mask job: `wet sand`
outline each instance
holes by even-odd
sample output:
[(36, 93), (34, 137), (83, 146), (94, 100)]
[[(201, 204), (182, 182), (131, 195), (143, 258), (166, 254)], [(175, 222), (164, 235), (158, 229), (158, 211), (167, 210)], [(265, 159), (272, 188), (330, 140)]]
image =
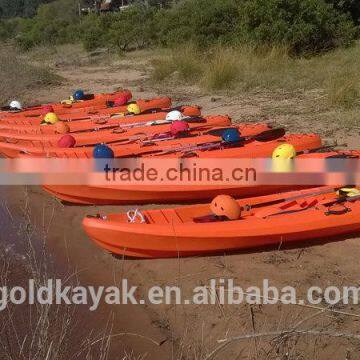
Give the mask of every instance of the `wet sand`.
[[(7, 244), (16, 254), (23, 254), (27, 247), (19, 242), (26, 241), (23, 235), (15, 232), (16, 223), (24, 223), (24, 203), (28, 203), (26, 212), (31, 216), (31, 224), (34, 234), (31, 240), (34, 247), (39, 254), (42, 250), (43, 242), (45, 241), (47, 258), (56, 278), (64, 279), (70, 276), (72, 280), (69, 284), (87, 286), (119, 286), (122, 278), (127, 276), (124, 272), (124, 263), (112, 257), (108, 258), (94, 245), (87, 240), (81, 226), (82, 217), (89, 212), (98, 212), (97, 208), (72, 207), (64, 206), (49, 196), (38, 187), (22, 187), (18, 186), (8, 187), (3, 186), (0, 190), (0, 195), (3, 203), (11, 215), (6, 218), (6, 210), (2, 215), (2, 227), (14, 235), (6, 239)], [(152, 311), (145, 306), (121, 305), (107, 305), (103, 303), (96, 311), (89, 311), (87, 306), (81, 305), (77, 311), (77, 321), (81, 321), (79, 327), (85, 337), (92, 332), (103, 331), (108, 321), (113, 318), (111, 322), (111, 334), (127, 333), (139, 335), (128, 335), (113, 337), (111, 348), (111, 358), (115, 358), (115, 354), (134, 351), (137, 355), (148, 354), (149, 358), (168, 359), (172, 348), (167, 341), (169, 333), (153, 325), (155, 317)], [(80, 342), (82, 336), (78, 333)], [(158, 343), (163, 345), (156, 345), (152, 342)]]

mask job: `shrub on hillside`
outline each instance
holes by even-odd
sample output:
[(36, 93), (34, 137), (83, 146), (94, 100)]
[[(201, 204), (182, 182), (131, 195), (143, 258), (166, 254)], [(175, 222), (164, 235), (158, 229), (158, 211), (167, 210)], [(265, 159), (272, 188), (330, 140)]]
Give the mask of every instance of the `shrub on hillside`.
[(216, 43), (227, 44), (251, 43), (257, 46), (287, 46), (294, 54), (315, 53), (340, 46), (347, 46), (354, 40), (357, 34), (357, 30), (350, 13), (356, 17), (356, 10), (358, 6), (350, 0), (343, 0), (340, 5), (340, 0), (186, 0), (168, 10), (161, 10), (156, 16), (158, 42), (162, 45), (169, 46), (178, 45), (190, 41), (201, 47), (207, 47)]
[(21, 16), (27, 17), (34, 16), (36, 12), (39, 5), (50, 2), (52, 0), (25, 0), (27, 1), (21, 0), (0, 0), (0, 16), (6, 18)]
[(311, 54), (341, 46), (347, 46), (355, 39), (359, 32), (355, 24), (360, 14), (359, 1), (349, 0), (184, 0), (171, 7), (160, 9), (156, 7), (148, 7), (139, 3), (123, 11), (99, 16), (91, 15), (79, 18), (76, 11), (76, 3), (72, 0), (57, 0), (45, 5), (40, 6), (36, 16), (30, 19), (21, 19), (15, 31), (9, 31), (5, 26), (0, 24), (0, 37), (5, 38), (16, 33), (16, 40), (23, 49), (28, 49), (36, 45), (59, 44), (81, 41), (88, 51), (98, 47), (108, 47), (123, 51), (155, 45), (177, 47), (191, 42), (199, 48), (208, 48), (218, 44), (227, 45), (249, 44), (261, 47), (285, 46), (294, 54)]
[(199, 46), (204, 47), (212, 45), (216, 42), (228, 43), (233, 41), (239, 17), (237, 0), (188, 0), (182, 2), (170, 9), (158, 12), (156, 16), (158, 42), (162, 45), (170, 46), (177, 46), (184, 43), (191, 42)]
[(108, 41), (107, 37), (111, 21), (111, 16), (107, 17), (99, 16), (92, 14), (84, 18), (82, 22), (79, 26), (79, 39), (83, 44), (85, 49), (89, 51), (93, 50), (99, 47), (106, 45)]
[(26, 50), (36, 45), (53, 44), (62, 44), (80, 40), (76, 29), (78, 18), (76, 15), (76, 4), (71, 0), (59, 0), (45, 5), (41, 5), (38, 9), (37, 15), (35, 17), (28, 19), (21, 19), (19, 23), (19, 29), (16, 40), (20, 47)]
[(355, 39), (356, 33), (356, 27), (347, 15), (339, 12), (331, 5), (322, 0), (244, 0), (240, 6), (240, 17), (239, 34), (242, 41), (249, 42), (259, 45), (284, 45), (288, 46), (290, 50), (297, 54), (302, 53), (316, 53), (320, 51), (328, 50), (340, 46), (347, 46)]
[(349, 14), (353, 20), (355, 24), (359, 25), (360, 23), (360, 1), (358, 0), (326, 0), (327, 3), (331, 4), (342, 13)]
[(155, 9), (138, 4), (114, 15), (113, 16), (113, 20), (109, 30), (109, 35), (110, 43), (120, 50), (123, 51), (136, 48), (143, 48), (150, 45), (154, 40), (156, 36), (154, 29), (154, 19)]
[(6, 40), (14, 37), (17, 31), (17, 19), (11, 19), (13, 20), (3, 21), (5, 20), (0, 20), (0, 40)]

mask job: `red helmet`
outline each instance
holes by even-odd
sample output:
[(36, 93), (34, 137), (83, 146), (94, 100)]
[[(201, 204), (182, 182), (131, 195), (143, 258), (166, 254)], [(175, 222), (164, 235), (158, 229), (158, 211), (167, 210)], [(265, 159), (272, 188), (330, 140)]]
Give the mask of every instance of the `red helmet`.
[(49, 105), (45, 105), (42, 107), (41, 114), (44, 115), (45, 115), (49, 113), (54, 113), (54, 109), (53, 106)]
[(58, 142), (58, 147), (63, 148), (71, 148), (75, 146), (76, 142), (75, 138), (71, 135), (67, 134), (61, 137)]
[(177, 120), (172, 122), (170, 127), (170, 131), (173, 136), (176, 136), (180, 134), (189, 130), (189, 124), (185, 121), (179, 120)]
[(129, 96), (128, 96), (125, 94), (121, 95), (118, 96), (120, 97), (117, 97), (114, 101), (114, 106), (117, 107), (125, 105), (129, 100)]

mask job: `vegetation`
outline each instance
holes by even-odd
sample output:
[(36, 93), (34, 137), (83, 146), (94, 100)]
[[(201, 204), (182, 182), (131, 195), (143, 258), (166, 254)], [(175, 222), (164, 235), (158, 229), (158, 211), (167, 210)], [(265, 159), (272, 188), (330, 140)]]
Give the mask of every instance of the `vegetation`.
[(52, 0), (28, 0), (24, 1), (18, 0), (0, 0), (0, 17), (10, 18), (11, 17), (22, 16), (27, 17), (34, 16), (39, 5), (41, 4), (50, 2)]
[(352, 20), (350, 20), (347, 14), (339, 12), (331, 5), (319, 0), (252, 0), (243, 2), (240, 8), (240, 30), (239, 35), (244, 39), (246, 43), (251, 43), (257, 45), (285, 45), (293, 52), (297, 54), (302, 53), (314, 53), (342, 46), (348, 46), (356, 36), (356, 29)]
[[(0, 39), (14, 38), (24, 50), (38, 45), (82, 42), (86, 49), (91, 50), (99, 46), (124, 51), (152, 46), (176, 47), (191, 42), (200, 48), (206, 49), (216, 44), (236, 46), (246, 44), (258, 47), (286, 46), (293, 55), (312, 54), (343, 46), (349, 46), (359, 34), (360, 5), (354, 0), (183, 0), (170, 7), (161, 8), (149, 7), (140, 2), (124, 11), (100, 16), (92, 15), (80, 18), (77, 14), (77, 3), (71, 0), (59, 0), (40, 5), (35, 16), (31, 18), (14, 19), (0, 22)], [(39, 0), (33, 0), (33, 4), (38, 4)]]
[(53, 45), (73, 42), (78, 40), (78, 17), (76, 14), (76, 2), (69, 0), (59, 0), (45, 5), (40, 6), (35, 17), (28, 19), (19, 19), (15, 20), (16, 25), (14, 35), (16, 35), (16, 42), (22, 49), (27, 50), (35, 46), (47, 44)]
[[(271, 91), (284, 91), (293, 92), (301, 90), (323, 89), (327, 105), (349, 108), (360, 106), (360, 75), (358, 69), (357, 60), (360, 55), (360, 44), (344, 51), (339, 49), (320, 56), (308, 58), (295, 58), (290, 56), (286, 48), (276, 47), (266, 50), (248, 46), (238, 47), (233, 48), (220, 46), (198, 53), (194, 56), (188, 56), (189, 46), (172, 50), (167, 54), (153, 61), (153, 67), (152, 80), (159, 82), (170, 82), (174, 80), (186, 83), (196, 84), (205, 89), (211, 91), (232, 89), (243, 91), (256, 91), (260, 89)], [(195, 77), (188, 74), (195, 74)]]
[(289, 90), (321, 88), (326, 90), (326, 98), (330, 104), (345, 107), (357, 106), (359, 102), (360, 81), (356, 66), (359, 55), (359, 46), (353, 46), (346, 52), (329, 50), (350, 46), (359, 35), (360, 9), (359, 2), (354, 0), (183, 0), (170, 7), (160, 9), (139, 3), (124, 11), (98, 16), (94, 14), (78, 18), (76, 4), (73, 0), (59, 0), (40, 5), (35, 16), (31, 18), (14, 18), (0, 22), (0, 39), (14, 39), (21, 48), (27, 50), (36, 47), (43, 49), (50, 45), (80, 43), (89, 51), (101, 47), (121, 52), (148, 47), (168, 47), (166, 55), (154, 58), (152, 78), (158, 82), (175, 78), (183, 82), (197, 84), (207, 90), (236, 89), (240, 90), (267, 89), (285, 89)]
[(19, 58), (19, 54), (10, 48), (3, 48), (0, 52), (0, 91), (2, 95), (1, 105), (7, 105), (9, 100), (17, 98), (22, 98), (26, 100), (25, 93), (38, 87), (58, 84), (61, 79), (57, 76), (51, 73), (48, 69), (41, 67), (31, 65)]

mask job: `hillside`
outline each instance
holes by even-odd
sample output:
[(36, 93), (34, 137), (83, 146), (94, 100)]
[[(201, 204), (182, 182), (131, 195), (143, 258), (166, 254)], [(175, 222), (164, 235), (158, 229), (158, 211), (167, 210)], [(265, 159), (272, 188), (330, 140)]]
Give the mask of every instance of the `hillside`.
[(52, 0), (0, 0), (0, 16), (4, 18), (8, 18), (12, 17), (21, 16), (27, 17), (35, 15), (37, 7), (42, 4), (50, 2)]

